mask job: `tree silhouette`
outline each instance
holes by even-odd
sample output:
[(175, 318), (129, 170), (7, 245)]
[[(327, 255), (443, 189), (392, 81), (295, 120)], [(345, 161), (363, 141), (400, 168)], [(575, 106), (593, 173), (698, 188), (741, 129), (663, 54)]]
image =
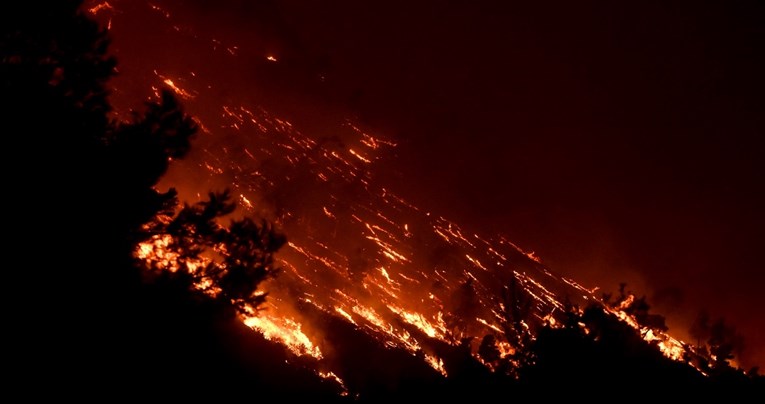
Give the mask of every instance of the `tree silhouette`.
[(612, 301), (613, 294), (609, 293), (604, 293), (602, 297), (603, 303), (607, 306), (616, 310), (620, 310), (633, 317), (640, 327), (657, 332), (667, 332), (666, 319), (661, 315), (649, 312), (651, 307), (648, 303), (645, 296), (637, 298), (631, 292), (626, 290), (626, 283), (620, 283), (618, 295), (614, 301)]
[(497, 347), (496, 342), (496, 337), (492, 334), (486, 334), (483, 338), (479, 346), (478, 351), (478, 355), (487, 363), (492, 364), (496, 364), (501, 357), (500, 351)]
[[(6, 155), (5, 230), (11, 241), (5, 249), (21, 262), (6, 266), (6, 287), (13, 291), (8, 307), (12, 317), (26, 321), (3, 323), (12, 340), (7, 346), (15, 353), (5, 364), (11, 373), (30, 377), (35, 390), (48, 390), (58, 397), (110, 394), (137, 395), (150, 400), (157, 389), (176, 399), (181, 392), (198, 400), (197, 394), (252, 394), (266, 388), (283, 395), (298, 390), (316, 377), (284, 370), (285, 357), (276, 356), (274, 346), (252, 338), (250, 330), (223, 314), (256, 308), (266, 296), (258, 290), (259, 283), (275, 273), (273, 254), (286, 240), (269, 224), (241, 218), (226, 225), (220, 223), (233, 209), (228, 193), (212, 194), (206, 201), (178, 209), (175, 192), (160, 193), (154, 187), (172, 159), (183, 158), (197, 129), (170, 92), (165, 92), (129, 122), (115, 122), (110, 115), (108, 80), (113, 76), (116, 62), (108, 53), (108, 35), (83, 13), (80, 0), (28, 0), (4, 5), (0, 18), (0, 120)], [(571, 380), (596, 384), (620, 378), (634, 381), (697, 380), (643, 343), (636, 334), (601, 311), (586, 310), (584, 316), (574, 311), (562, 329), (543, 328), (524, 355), (538, 359), (528, 364), (527, 381), (545, 386)], [(136, 243), (172, 237), (166, 249), (177, 253), (180, 271), (148, 271), (134, 257)], [(453, 298), (451, 326), (466, 335), (467, 324), (458, 318), (474, 319), (478, 310), (474, 286), (466, 281)], [(737, 348), (736, 334), (721, 321), (711, 325), (704, 339), (723, 367)], [(464, 392), (486, 373), (472, 364), (469, 337), (453, 348), (465, 364), (453, 374), (464, 374), (452, 392)], [(526, 333), (522, 321), (529, 314), (522, 295), (513, 284), (506, 297), (508, 334)], [(496, 338), (486, 336), (479, 347), (479, 353), (486, 361), (497, 361)], [(366, 355), (374, 343), (367, 335), (368, 345), (359, 345), (356, 359), (376, 368), (385, 361), (369, 361)], [(422, 387), (414, 381), (420, 391), (440, 389), (441, 380)], [(262, 362), (264, 371), (254, 373), (252, 364)], [(391, 350), (383, 348), (379, 357), (389, 359)], [(255, 344), (266, 348), (256, 351), (246, 348)], [(272, 387), (262, 380), (282, 382)], [(281, 379), (265, 378), (275, 372)], [(648, 309), (639, 305), (636, 315)], [(588, 335), (577, 325), (586, 324)]]
[(258, 307), (265, 299), (266, 293), (259, 293), (257, 289), (260, 282), (276, 274), (272, 255), (286, 243), (286, 238), (277, 232), (270, 223), (264, 221), (259, 225), (250, 218), (234, 220), (226, 228), (219, 223), (220, 219), (234, 211), (236, 205), (231, 202), (230, 192), (226, 191), (222, 193), (209, 193), (209, 200), (186, 206), (165, 226), (158, 225), (157, 228), (165, 231), (172, 239), (168, 249), (177, 253), (177, 262), (196, 284), (203, 285), (202, 289), (213, 292), (218, 298), (231, 303), (240, 311), (245, 313)]
[(665, 318), (661, 315), (650, 313), (649, 312), (651, 306), (647, 303), (645, 296), (635, 299), (624, 309), (625, 313), (632, 315), (640, 326), (652, 330), (662, 332), (666, 332), (668, 329), (665, 322)]
[(710, 335), (710, 316), (708, 310), (701, 310), (690, 327), (689, 332), (690, 336), (696, 341), (696, 347), (702, 348), (704, 344), (708, 339)]
[[(9, 201), (7, 229), (14, 229), (10, 250), (29, 261), (14, 272), (17, 314), (27, 324), (18, 327), (34, 337), (18, 342), (29, 354), (26, 361), (40, 369), (35, 377), (58, 382), (70, 391), (87, 392), (92, 385), (141, 391), (152, 377), (168, 382), (177, 376), (180, 384), (197, 377), (223, 385), (243, 376), (251, 366), (235, 355), (225, 355), (226, 337), (239, 338), (241, 323), (222, 319), (226, 311), (256, 307), (266, 296), (256, 290), (261, 281), (274, 273), (273, 254), (286, 240), (268, 224), (242, 218), (225, 227), (215, 221), (233, 209), (226, 194), (214, 194), (208, 202), (182, 208), (176, 217), (177, 201), (173, 190), (163, 193), (153, 189), (172, 161), (187, 154), (197, 127), (169, 91), (162, 91), (159, 101), (151, 102), (129, 122), (117, 122), (110, 116), (108, 81), (115, 73), (116, 60), (108, 54), (109, 41), (105, 32), (83, 12), (80, 0), (41, 1), (32, 0), (6, 5), (0, 15), (0, 123), (8, 154), (21, 164), (8, 168), (7, 188), (17, 195)], [(171, 247), (184, 248), (184, 260), (215, 254), (218, 260), (199, 271), (149, 276), (134, 255), (137, 243), (167, 234), (178, 236)], [(203, 298), (196, 277), (210, 278), (219, 290), (216, 300)]]
[(478, 315), (480, 307), (477, 294), (474, 288), (472, 278), (469, 278), (458, 287), (450, 296), (448, 303), (449, 310), (443, 318), (454, 341), (462, 340), (468, 333), (468, 328), (472, 320)]
[(708, 341), (709, 351), (713, 359), (712, 365), (714, 369), (721, 370), (730, 367), (730, 360), (736, 356), (735, 353), (743, 348), (743, 338), (736, 332), (736, 328), (725, 323), (724, 319), (720, 318), (711, 325), (709, 331), (709, 339)]
[(517, 279), (513, 277), (509, 286), (505, 287), (502, 294), (504, 311), (503, 313), (504, 319), (503, 327), (507, 338), (514, 346), (521, 346), (523, 342), (529, 338), (530, 334), (526, 321), (530, 318), (532, 301), (531, 300), (521, 285), (519, 285)]

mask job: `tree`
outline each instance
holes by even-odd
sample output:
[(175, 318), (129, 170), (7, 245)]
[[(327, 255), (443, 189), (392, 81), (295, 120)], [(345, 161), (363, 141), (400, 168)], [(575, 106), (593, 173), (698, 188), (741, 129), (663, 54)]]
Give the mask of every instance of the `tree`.
[(689, 330), (690, 336), (696, 340), (696, 346), (700, 348), (702, 347), (709, 337), (710, 331), (710, 316), (708, 310), (701, 310), (695, 319)]
[(665, 318), (661, 315), (649, 313), (650, 307), (651, 307), (647, 302), (645, 296), (633, 300), (623, 309), (625, 313), (632, 315), (641, 327), (660, 332), (666, 332), (668, 328), (665, 323)]
[(209, 200), (186, 206), (165, 226), (160, 225), (164, 221), (159, 218), (157, 227), (172, 237), (168, 250), (174, 252), (177, 256), (175, 264), (202, 290), (209, 292), (222, 301), (232, 303), (236, 309), (246, 314), (255, 309), (265, 300), (266, 294), (257, 291), (259, 283), (276, 274), (277, 270), (274, 265), (273, 254), (286, 243), (286, 238), (275, 230), (271, 224), (264, 221), (259, 225), (250, 218), (233, 220), (227, 228), (219, 223), (220, 219), (234, 211), (235, 206), (231, 201), (230, 193), (226, 191), (222, 193), (209, 193)]
[[(105, 32), (80, 9), (81, 1), (67, 0), (52, 2), (35, 0), (15, 3), (3, 10), (0, 37), (0, 79), (2, 103), (2, 123), (6, 140), (11, 144), (10, 150), (23, 164), (16, 168), (10, 184), (25, 197), (16, 199), (14, 208), (22, 238), (39, 239), (41, 231), (53, 235), (43, 246), (50, 253), (34, 255), (41, 261), (36, 267), (36, 273), (54, 281), (49, 285), (53, 292), (65, 292), (67, 296), (100, 292), (85, 287), (93, 275), (114, 288), (128, 277), (135, 277), (130, 260), (135, 241), (145, 236), (141, 226), (154, 215), (174, 202), (174, 193), (161, 194), (152, 188), (167, 168), (170, 158), (180, 158), (188, 151), (190, 139), (196, 129), (169, 92), (164, 93), (160, 101), (148, 105), (146, 114), (137, 114), (131, 123), (114, 122), (110, 117), (111, 106), (108, 101), (108, 80), (113, 76), (116, 60), (108, 54), (109, 41)], [(80, 251), (77, 271), (56, 271), (64, 258)], [(77, 238), (67, 235), (74, 231), (86, 237)], [(107, 299), (111, 293), (99, 293)]]
[(517, 279), (513, 277), (509, 286), (505, 287), (502, 294), (504, 311), (502, 312), (504, 321), (502, 325), (507, 339), (514, 347), (521, 347), (532, 337), (526, 321), (531, 317), (532, 304), (531, 300), (521, 285), (519, 285)]
[(705, 368), (710, 367), (718, 373), (723, 371), (730, 370), (730, 361), (740, 354), (744, 347), (744, 342), (743, 338), (736, 330), (734, 326), (725, 323), (724, 318), (719, 318), (712, 323), (710, 313), (706, 310), (701, 310), (689, 330), (689, 334), (696, 342), (695, 350), (702, 358), (701, 362)]
[(492, 334), (486, 334), (483, 338), (479, 346), (478, 351), (478, 355), (487, 363), (494, 365), (498, 362), (501, 357), (501, 354), (496, 344), (496, 337)]
[[(36, 367), (35, 376), (83, 392), (93, 385), (137, 388), (143, 384), (147, 372), (165, 370), (165, 379), (178, 370), (199, 377), (236, 373), (242, 363), (201, 357), (220, 352), (221, 329), (238, 332), (231, 321), (223, 328), (219, 322), (220, 307), (256, 307), (266, 296), (255, 291), (260, 282), (273, 273), (273, 252), (284, 243), (284, 237), (275, 232), (271, 225), (243, 218), (227, 227), (212, 222), (232, 208), (225, 195), (217, 195), (208, 202), (181, 209), (178, 216), (173, 216), (178, 204), (173, 189), (163, 194), (153, 188), (172, 160), (185, 156), (197, 127), (168, 90), (158, 100), (147, 104), (145, 113), (135, 115), (131, 122), (115, 122), (110, 115), (108, 81), (115, 73), (116, 60), (108, 53), (108, 34), (86, 15), (79, 0), (32, 0), (5, 5), (0, 21), (0, 118), (7, 152), (22, 163), (7, 168), (9, 197), (6, 229), (14, 231), (9, 251), (28, 260), (12, 273), (17, 318), (26, 322), (14, 329), (26, 332), (17, 346), (22, 347), (25, 360), (17, 368)], [(187, 241), (186, 259), (215, 251), (221, 260), (195, 275), (212, 278), (220, 290), (218, 301), (200, 299), (195, 280), (190, 274), (154, 277), (155, 284), (144, 284), (143, 266), (133, 257), (137, 243), (165, 234), (168, 228), (190, 239), (176, 241), (178, 246)], [(170, 219), (167, 225), (158, 221), (146, 223), (158, 215)]]
[(468, 336), (468, 329), (471, 322), (478, 315), (480, 307), (478, 297), (473, 285), (473, 279), (469, 278), (458, 287), (450, 296), (448, 303), (448, 311), (444, 318), (449, 331), (452, 335), (452, 339), (456, 341)]
[(743, 349), (743, 339), (736, 331), (735, 327), (726, 324), (723, 318), (719, 318), (718, 320), (711, 324), (709, 331), (709, 338), (707, 342), (709, 347), (709, 352), (712, 357), (712, 367), (717, 370), (722, 370), (730, 367), (729, 361), (734, 358), (736, 353)]
[(615, 301), (611, 300), (613, 295), (610, 293), (603, 293), (603, 303), (607, 306), (615, 310), (620, 310), (633, 317), (640, 327), (657, 332), (667, 332), (666, 320), (663, 315), (649, 313), (651, 306), (648, 304), (645, 296), (637, 298), (630, 292), (626, 290), (626, 283), (620, 283), (618, 295)]

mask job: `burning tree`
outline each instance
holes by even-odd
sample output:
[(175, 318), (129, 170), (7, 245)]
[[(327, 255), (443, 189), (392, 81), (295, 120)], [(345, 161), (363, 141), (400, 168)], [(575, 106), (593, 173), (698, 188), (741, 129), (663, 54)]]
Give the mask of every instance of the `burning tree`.
[(724, 373), (732, 370), (731, 363), (742, 350), (744, 343), (743, 339), (734, 326), (727, 324), (723, 318), (719, 318), (715, 321), (711, 321), (711, 316), (707, 310), (702, 310), (694, 321), (689, 330), (689, 334), (696, 340), (696, 351), (701, 355), (689, 359), (699, 362), (699, 366), (708, 371), (712, 371), (716, 373)]
[(260, 224), (248, 217), (232, 221), (228, 227), (219, 224), (220, 219), (233, 212), (236, 206), (231, 200), (230, 191), (219, 193), (210, 193), (208, 200), (192, 205), (187, 204), (173, 217), (166, 214), (157, 216), (153, 223), (145, 227), (153, 229), (154, 234), (151, 242), (143, 243), (139, 248), (139, 258), (145, 259), (155, 271), (153, 276), (164, 276), (168, 271), (191, 288), (195, 288), (225, 303), (230, 303), (242, 314), (252, 314), (265, 299), (267, 294), (257, 289), (261, 282), (277, 273), (274, 263), (273, 254), (286, 243), (286, 238), (275, 230), (271, 224), (264, 221)]

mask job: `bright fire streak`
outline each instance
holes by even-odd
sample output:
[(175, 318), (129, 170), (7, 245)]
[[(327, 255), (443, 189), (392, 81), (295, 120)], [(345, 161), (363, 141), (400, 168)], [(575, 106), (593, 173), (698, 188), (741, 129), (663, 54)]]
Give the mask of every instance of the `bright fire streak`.
[(248, 208), (253, 209), (253, 205), (249, 199), (244, 196), (245, 195), (240, 194), (240, 198), (241, 200)]
[(345, 311), (341, 308), (339, 307), (335, 307), (335, 311), (341, 315), (354, 325), (359, 325), (353, 320), (352, 316)]
[(113, 10), (114, 8), (110, 3), (106, 2), (104, 2), (88, 9), (88, 11), (92, 14), (97, 14), (99, 11), (104, 10)]
[(371, 236), (367, 236), (366, 238), (375, 242), (379, 246), (383, 249), (382, 253), (387, 257), (393, 261), (398, 262), (402, 261), (409, 262), (409, 260), (405, 256), (394, 250), (390, 244), (383, 242), (380, 238)]
[(646, 342), (656, 342), (661, 352), (668, 358), (675, 360), (681, 360), (685, 352), (684, 343), (672, 337), (665, 333), (653, 330), (646, 327), (641, 327), (634, 317), (624, 312), (623, 309), (629, 306), (634, 299), (634, 295), (629, 295), (620, 305), (620, 309), (614, 309), (604, 306), (604, 309), (637, 330)]
[(318, 375), (323, 378), (326, 379), (335, 381), (339, 385), (342, 390), (340, 394), (342, 396), (348, 396), (349, 392), (342, 379), (333, 372), (329, 371), (325, 372), (318, 372)]
[(268, 55), (267, 57), (266, 55), (266, 60), (270, 61), (271, 62), (276, 62), (278, 61), (276, 57), (272, 55)]
[(371, 160), (361, 155), (352, 149), (349, 149), (349, 152), (360, 160), (365, 163), (371, 163)]
[[(377, 287), (384, 292), (392, 297), (397, 300), (400, 298), (397, 294), (386, 288), (380, 283), (372, 279), (369, 279), (371, 284)], [(367, 291), (369, 288), (368, 283), (364, 282), (363, 281), (362, 285)], [(395, 289), (399, 290), (398, 288)]]
[(388, 308), (393, 312), (401, 316), (404, 321), (418, 328), (427, 335), (432, 338), (437, 338), (443, 340), (445, 339), (444, 335), (445, 335), (446, 328), (443, 323), (435, 325), (431, 324), (423, 315), (413, 312), (409, 312), (399, 307), (392, 305), (388, 305)]
[(311, 253), (307, 250), (291, 242), (288, 242), (288, 246), (308, 258), (318, 261), (322, 263), (327, 267), (341, 274), (345, 273), (337, 264), (330, 260), (324, 257), (319, 256)]
[(357, 314), (364, 318), (369, 322), (377, 327), (381, 329), (388, 330), (392, 328), (372, 309), (367, 308), (361, 305), (357, 305), (353, 307), (352, 311)]
[(449, 376), (448, 375), (443, 366), (444, 364), (442, 359), (435, 356), (430, 356), (432, 355), (425, 354), (425, 360), (430, 366), (441, 374), (445, 377)]
[(311, 340), (303, 333), (301, 324), (291, 319), (285, 318), (271, 318), (261, 312), (259, 315), (245, 318), (244, 323), (248, 326), (262, 333), (264, 337), (270, 340), (280, 342), (296, 355), (300, 356), (305, 355), (309, 355), (317, 359), (322, 359), (322, 354), (318, 346), (315, 346)]
[(534, 253), (536, 252), (530, 251), (532, 252), (524, 253), (529, 259), (530, 259), (538, 263), (541, 263), (541, 259)]
[(400, 287), (400, 283), (397, 282), (392, 280), (389, 275), (387, 271), (384, 267), (380, 267), (379, 270), (381, 273), (386, 279), (388, 283), (394, 286), (399, 287)]
[(434, 232), (444, 239), (447, 243), (451, 244), (452, 243), (449, 237), (447, 236), (442, 232), (438, 229), (436, 228), (435, 227)]
[(488, 271), (488, 269), (484, 266), (476, 259), (472, 258), (470, 255), (466, 254), (466, 258), (472, 263), (479, 268), (485, 271)]
[(527, 252), (525, 251), (515, 244), (511, 242), (503, 237), (500, 237), (502, 242), (514, 248), (514, 249), (528, 257), (530, 259), (538, 263), (541, 263), (541, 259), (532, 251), (533, 252)]
[(540, 290), (541, 290), (547, 299), (547, 301), (559, 309), (564, 309), (564, 305), (560, 303), (552, 292), (551, 292), (541, 284), (530, 277), (526, 276), (524, 280), (529, 282), (536, 286)]
[(412, 338), (408, 332), (404, 331), (398, 334), (395, 331), (392, 325), (387, 323), (372, 309), (371, 309), (358, 304), (353, 307), (353, 312), (366, 319), (370, 323), (376, 327), (376, 329), (390, 336), (394, 340), (387, 342), (388, 345), (393, 347), (402, 346), (409, 350), (410, 353), (414, 353), (420, 349), (420, 347), (416, 340)]
[(499, 333), (503, 333), (503, 331), (498, 327), (497, 326), (487, 322), (487, 321), (481, 318), (476, 318), (476, 322), (477, 321), (487, 327)]
[(173, 90), (173, 91), (184, 99), (189, 99), (194, 98), (194, 96), (185, 90), (179, 87), (175, 84), (173, 80), (172, 80), (168, 78), (163, 80), (163, 82)]
[(591, 289), (588, 289), (580, 284), (572, 280), (565, 277), (560, 278), (568, 284), (573, 287), (585, 292), (592, 294), (599, 288), (595, 287)]

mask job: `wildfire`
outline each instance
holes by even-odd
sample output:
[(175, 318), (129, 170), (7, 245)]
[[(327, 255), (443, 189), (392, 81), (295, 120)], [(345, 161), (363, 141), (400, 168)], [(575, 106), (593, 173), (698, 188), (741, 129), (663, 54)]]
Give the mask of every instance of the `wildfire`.
[[(290, 241), (276, 256), (283, 270), (273, 285), (265, 285), (270, 297), (264, 308), (242, 318), (244, 323), (270, 340), (280, 342), (294, 354), (322, 361), (335, 349), (316, 336), (321, 330), (312, 330), (310, 314), (283, 302), (303, 302), (378, 339), (385, 346), (402, 349), (417, 357), (429, 343), (454, 344), (462, 335), (479, 340), (488, 334), (496, 335), (501, 358), (514, 354), (518, 348), (504, 338), (507, 286), (517, 283), (531, 302), (528, 319), (521, 324), (528, 330), (530, 323), (556, 325), (567, 297), (579, 302), (597, 301), (592, 291), (569, 279), (552, 274), (534, 253), (526, 251), (501, 236), (479, 234), (412, 204), (376, 179), (375, 167), (397, 144), (381, 136), (370, 134), (349, 120), (330, 128), (343, 141), (327, 140), (323, 135), (302, 133), (295, 125), (255, 103), (227, 99), (225, 104), (206, 102), (217, 94), (201, 73), (169, 77), (153, 72), (153, 87), (169, 86), (191, 108), (201, 111), (197, 119), (207, 138), (241, 141), (234, 147), (210, 141), (201, 148), (200, 157), (183, 166), (187, 177), (195, 178), (195, 184), (160, 184), (164, 186), (177, 186), (185, 196), (208, 192), (207, 184), (226, 180), (248, 212), (264, 212), (283, 229)], [(178, 256), (171, 252), (172, 237), (163, 234), (138, 245), (135, 255), (154, 270), (178, 271), (183, 264), (191, 271), (207, 262), (178, 262)], [(683, 343), (665, 334), (643, 329), (624, 310), (610, 309), (610, 313), (638, 330), (646, 341), (653, 342), (669, 357), (677, 360), (684, 355)], [(467, 285), (475, 307), (465, 315), (456, 303)], [(423, 360), (438, 373), (447, 376), (442, 358), (426, 352)], [(217, 287), (208, 280), (200, 280), (197, 288), (213, 295)], [(345, 387), (343, 382), (334, 372), (325, 369), (318, 374)], [(239, 49), (216, 42), (215, 46), (235, 54)], [(90, 9), (91, 14), (110, 6), (104, 2)], [(153, 10), (172, 20), (170, 13), (156, 6)], [(265, 55), (267, 62), (277, 62), (277, 56)]]
[(444, 368), (444, 364), (442, 359), (437, 357), (426, 354), (425, 356), (425, 360), (430, 366), (441, 374), (445, 377), (449, 376)]
[(349, 392), (343, 380), (339, 377), (332, 371), (321, 371), (317, 373), (321, 378), (332, 380), (340, 386), (342, 390), (340, 394), (342, 396), (348, 396)]
[(192, 94), (176, 85), (174, 81), (171, 79), (167, 78), (163, 80), (164, 85), (165, 84), (169, 87), (177, 94), (182, 98), (187, 100), (192, 98), (194, 97)]
[(289, 318), (269, 316), (268, 314), (258, 313), (258, 315), (247, 317), (243, 320), (246, 325), (262, 333), (267, 339), (280, 342), (296, 355), (309, 355), (319, 360), (323, 357), (321, 351), (305, 334), (302, 330), (302, 325), (293, 319)]
[[(183, 269), (192, 274), (202, 267), (208, 264), (211, 260), (203, 257), (193, 260), (187, 259), (181, 260), (180, 255), (169, 248), (173, 240), (172, 236), (165, 234), (154, 236), (149, 240), (138, 244), (136, 249), (135, 256), (140, 259), (145, 261), (150, 269), (168, 271), (173, 273)], [(218, 291), (216, 286), (212, 284), (206, 279), (202, 279), (196, 285), (197, 288), (206, 292), (214, 296)]]
[(674, 360), (681, 360), (685, 352), (685, 344), (681, 341), (672, 337), (667, 333), (640, 326), (635, 317), (628, 314), (624, 311), (635, 299), (634, 295), (629, 294), (625, 300), (621, 302), (618, 308), (612, 308), (604, 305), (605, 310), (637, 330), (645, 341), (651, 343), (656, 343), (662, 353), (667, 357)]
[(424, 333), (430, 337), (445, 340), (445, 335), (446, 327), (443, 323), (441, 312), (438, 314), (438, 318), (436, 324), (434, 324), (427, 320), (422, 314), (414, 312), (410, 312), (392, 305), (388, 305), (388, 308), (393, 312), (401, 316), (403, 320), (419, 329)]

